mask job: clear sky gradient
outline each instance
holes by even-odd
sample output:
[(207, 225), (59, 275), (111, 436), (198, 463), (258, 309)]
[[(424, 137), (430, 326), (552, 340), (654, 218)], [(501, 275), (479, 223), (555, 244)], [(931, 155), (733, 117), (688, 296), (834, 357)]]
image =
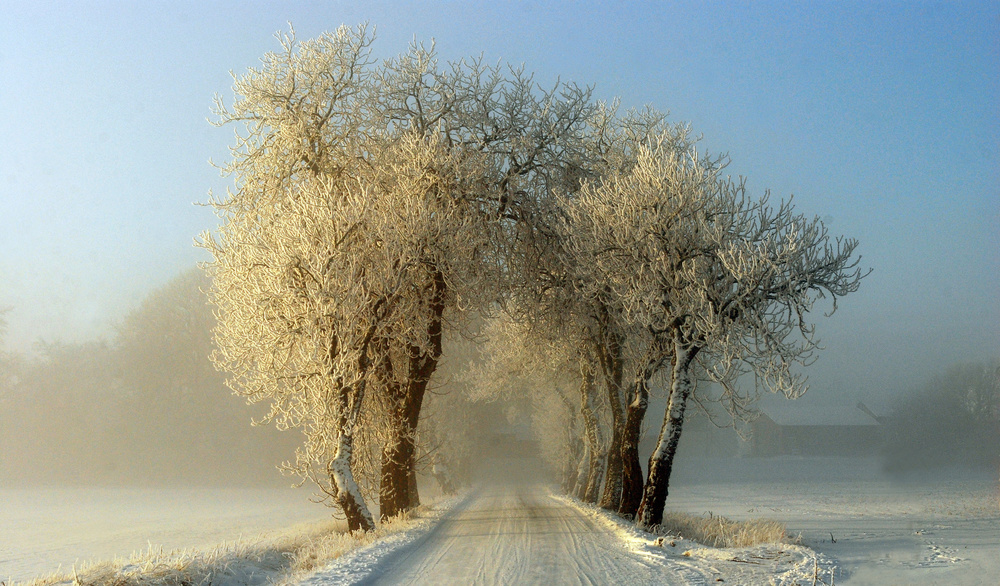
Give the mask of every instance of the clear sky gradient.
[(293, 24), (300, 38), (367, 20), (377, 28), (376, 54), (386, 58), (403, 51), (412, 39), (435, 40), (442, 60), (478, 56), (525, 65), (543, 86), (560, 79), (593, 86), (599, 99), (620, 96), (625, 106), (653, 105), (704, 134), (703, 149), (730, 153), (732, 174), (747, 176), (750, 189), (780, 198), (794, 194), (799, 211), (823, 218), (834, 233), (860, 239), (864, 265), (875, 270), (830, 320), (817, 315), (827, 350), (809, 371), (814, 388), (809, 403), (863, 399), (877, 404), (957, 361), (1000, 357), (1000, 2), (684, 2), (680, 3), (476, 2), (0, 2), (0, 277), (0, 307), (11, 307), (7, 347), (24, 351), (37, 339), (78, 341), (110, 336), (110, 325), (155, 288), (204, 257), (191, 243), (198, 233), (217, 224), (211, 210), (193, 205), (227, 184), (207, 162), (224, 159), (233, 131), (208, 125), (213, 94), (231, 98), (231, 70), (238, 74), (278, 47), (273, 35)]

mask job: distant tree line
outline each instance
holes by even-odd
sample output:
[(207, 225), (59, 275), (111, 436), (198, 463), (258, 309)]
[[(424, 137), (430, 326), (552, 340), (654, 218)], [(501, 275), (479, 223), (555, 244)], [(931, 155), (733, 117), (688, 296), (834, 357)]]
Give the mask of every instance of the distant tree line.
[[(685, 414), (692, 400), (713, 400), (735, 419), (746, 418), (763, 389), (795, 398), (806, 389), (795, 365), (811, 361), (818, 344), (809, 311), (823, 298), (825, 310), (860, 286), (856, 240), (831, 237), (821, 221), (796, 213), (791, 203), (749, 196), (743, 182), (724, 175), (725, 157), (702, 154), (687, 126), (669, 123), (655, 110), (620, 112), (618, 106), (593, 100), (589, 89), (566, 83), (542, 90), (524, 70), (470, 60), (441, 64), (432, 47), (416, 44), (396, 58), (381, 62), (371, 56), (372, 34), (347, 27), (306, 42), (282, 35), (280, 48), (236, 80), (232, 104), (217, 100), (218, 124), (236, 127), (231, 160), (221, 167), (234, 181), (233, 190), (211, 200), (223, 224), (200, 241), (213, 254), (211, 297), (219, 316), (214, 357), (235, 393), (269, 406), (266, 421), (303, 431), (305, 439), (287, 470), (315, 483), (346, 518), (351, 529), (371, 530), (376, 522), (369, 503), (376, 494), (382, 520), (419, 504), (416, 476), (428, 390), (440, 379), (447, 339), (482, 336), (485, 351), (464, 382), (476, 397), (529, 396), (539, 410), (543, 446), (568, 491), (650, 526), (660, 523)], [(669, 396), (656, 447), (643, 471), (637, 448), (653, 383), (661, 382)], [(698, 381), (714, 381), (712, 397), (698, 394)]]
[(209, 283), (203, 272), (193, 267), (155, 291), (118, 323), (110, 340), (78, 343), (38, 342), (32, 356), (15, 353), (0, 354), (0, 484), (235, 484), (274, 484), (272, 470), (298, 444), (298, 438), (275, 433), (273, 429), (251, 428), (246, 420), (254, 413), (233, 397), (209, 359), (212, 346), (211, 331), (215, 321), (205, 291)]
[(995, 471), (1000, 464), (1000, 361), (956, 364), (930, 379), (919, 389), (907, 395), (897, 403), (886, 422), (886, 444), (883, 451), (885, 467), (890, 472), (906, 472), (948, 467), (988, 467)]

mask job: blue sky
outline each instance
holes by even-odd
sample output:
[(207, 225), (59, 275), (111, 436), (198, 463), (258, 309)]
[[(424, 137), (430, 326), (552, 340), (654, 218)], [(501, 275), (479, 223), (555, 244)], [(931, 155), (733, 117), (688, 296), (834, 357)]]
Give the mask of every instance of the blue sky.
[(827, 349), (810, 373), (817, 401), (847, 397), (878, 401), (959, 360), (983, 360), (1000, 354), (1000, 2), (719, 2), (637, 3), (315, 2), (37, 2), (0, 2), (0, 220), (0, 306), (11, 306), (8, 348), (27, 349), (35, 339), (76, 341), (109, 335), (109, 325), (152, 289), (203, 257), (192, 238), (217, 222), (209, 209), (191, 205), (227, 184), (206, 161), (225, 158), (232, 131), (208, 125), (213, 94), (231, 97), (230, 69), (238, 74), (278, 45), (272, 35), (292, 22), (302, 39), (342, 25), (370, 21), (378, 30), (377, 55), (390, 58), (414, 39), (435, 39), (443, 60), (478, 55), (524, 65), (545, 86), (558, 79), (594, 86), (597, 98), (621, 97), (625, 106), (653, 105), (704, 134), (703, 148), (732, 156), (731, 173), (745, 176), (755, 194), (768, 189), (776, 199), (794, 194), (799, 211), (824, 218), (833, 232), (860, 239), (864, 265), (875, 271), (830, 320), (817, 316)]

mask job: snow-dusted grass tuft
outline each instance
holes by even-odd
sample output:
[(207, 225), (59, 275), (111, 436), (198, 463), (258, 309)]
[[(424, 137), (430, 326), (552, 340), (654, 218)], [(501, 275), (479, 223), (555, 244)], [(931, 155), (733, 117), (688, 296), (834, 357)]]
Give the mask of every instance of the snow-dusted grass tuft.
[(742, 584), (764, 584), (780, 586), (813, 586), (833, 583), (836, 567), (833, 562), (809, 548), (795, 543), (786, 536), (784, 524), (768, 520), (734, 521), (713, 515), (707, 518), (677, 513), (666, 514), (663, 523), (652, 532), (641, 529), (632, 522), (610, 512), (567, 496), (552, 495), (558, 500), (574, 506), (620, 536), (634, 552), (662, 563), (674, 563), (679, 559), (686, 559), (685, 565), (692, 572), (691, 583), (718, 582)]
[(408, 529), (418, 522), (419, 511), (413, 518), (405, 514), (380, 524), (374, 531), (348, 533), (344, 521), (330, 521), (297, 526), (281, 534), (229, 542), (208, 550), (184, 550), (164, 551), (155, 547), (128, 557), (82, 565), (68, 574), (58, 573), (24, 582), (23, 586), (253, 586), (292, 584), (306, 574), (353, 550), (370, 544), (385, 537)]
[(665, 512), (662, 523), (651, 528), (641, 528), (614, 513), (563, 495), (552, 495), (558, 499), (573, 505), (616, 526), (620, 529), (627, 527), (630, 533), (658, 536), (674, 537), (695, 542), (704, 546), (716, 548), (725, 548), (748, 547), (765, 544), (792, 544), (793, 540), (789, 539), (784, 523), (767, 519), (752, 519), (744, 521), (736, 521), (709, 513), (705, 517), (685, 513)]
[(727, 548), (751, 546), (770, 543), (789, 543), (785, 524), (767, 519), (753, 519), (742, 521), (736, 521), (720, 516), (710, 514), (706, 517), (682, 513), (665, 513), (661, 524), (650, 529), (651, 533), (665, 535), (680, 535), (707, 546)]
[(398, 516), (378, 524), (375, 530), (367, 533), (359, 531), (352, 533), (329, 533), (309, 542), (296, 550), (293, 554), (290, 573), (294, 579), (323, 566), (354, 550), (371, 544), (388, 536), (408, 530), (420, 522), (420, 509), (416, 514), (412, 516), (405, 512)]

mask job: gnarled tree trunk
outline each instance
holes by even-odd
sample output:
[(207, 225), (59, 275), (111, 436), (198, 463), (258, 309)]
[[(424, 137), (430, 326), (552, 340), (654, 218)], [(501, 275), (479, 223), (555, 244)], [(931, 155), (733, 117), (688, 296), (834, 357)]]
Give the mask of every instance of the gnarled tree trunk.
[[(336, 487), (335, 501), (344, 513), (350, 531), (362, 530), (366, 532), (374, 529), (374, 519), (354, 478), (352, 469), (354, 442), (354, 427), (357, 422), (366, 387), (366, 381), (362, 379), (354, 385), (339, 385), (335, 397), (338, 408), (338, 430), (336, 438), (337, 445), (333, 459), (327, 463), (327, 473), (331, 480), (332, 487)], [(359, 358), (359, 370), (365, 372), (369, 363), (366, 349)], [(333, 344), (331, 352), (336, 352)]]
[(408, 471), (413, 461), (415, 445), (412, 429), (407, 425), (405, 407), (393, 408), (391, 438), (383, 449), (380, 488), (380, 517), (383, 521), (411, 508), (411, 499), (408, 475)]
[(603, 442), (600, 426), (595, 410), (593, 373), (585, 365), (582, 369), (581, 396), (582, 405), (581, 412), (584, 422), (588, 458), (586, 483), (580, 500), (592, 503), (596, 502), (599, 495), (604, 469), (604, 464), (606, 456), (602, 446)]
[(605, 470), (605, 464), (607, 457), (607, 452), (603, 450), (594, 450), (592, 449), (590, 453), (590, 460), (588, 468), (588, 473), (586, 489), (582, 500), (589, 503), (596, 503), (600, 495), (600, 491)]
[(584, 440), (576, 433), (577, 427), (577, 411), (570, 400), (566, 397), (562, 396), (564, 404), (570, 412), (571, 422), (570, 420), (568, 452), (563, 463), (560, 480), (560, 487), (563, 494), (572, 494), (574, 489), (577, 476), (577, 467), (584, 448)]
[(646, 381), (638, 381), (634, 387), (632, 400), (627, 407), (623, 437), (622, 448), (623, 469), (622, 474), (622, 494), (618, 512), (623, 515), (634, 516), (638, 509), (642, 498), (643, 484), (643, 475), (638, 454), (638, 446), (640, 438), (642, 424), (648, 405), (648, 393)]
[(577, 459), (576, 449), (571, 447), (563, 462), (559, 476), (560, 488), (560, 492), (564, 494), (569, 494), (573, 487), (573, 481), (575, 478), (575, 466)]
[(442, 353), (442, 330), (446, 284), (442, 273), (432, 266), (431, 282), (428, 286), (432, 291), (429, 307), (429, 318), (427, 334), (431, 347), (429, 352), (422, 352), (420, 348), (412, 345), (407, 348), (408, 358), (407, 382), (401, 387), (402, 393), (392, 403), (390, 440), (383, 450), (380, 490), (380, 518), (384, 520), (420, 505), (416, 479), (416, 432), (423, 400), (427, 386), (437, 366)]
[(648, 405), (649, 397), (649, 381), (661, 367), (666, 359), (663, 352), (664, 344), (655, 338), (649, 350), (644, 368), (633, 383), (632, 398), (627, 408), (622, 449), (623, 466), (622, 485), (622, 497), (618, 512), (622, 515), (634, 517), (639, 509), (643, 495), (644, 480), (638, 454), (638, 446), (640, 439), (642, 425)]
[[(598, 506), (615, 512), (620, 504), (622, 485), (622, 444), (624, 428), (624, 412), (622, 392), (623, 364), (622, 350), (620, 340), (607, 327), (602, 325), (602, 339), (606, 344), (597, 348), (597, 354), (604, 375), (612, 419), (612, 432), (611, 443), (608, 449), (604, 489)], [(611, 319), (605, 307), (601, 305), (601, 318), (606, 324)]]
[(612, 434), (611, 443), (606, 454), (606, 467), (604, 489), (598, 506), (610, 510), (617, 510), (621, 497), (623, 464), (622, 455), (622, 444), (624, 428), (624, 414), (621, 404), (620, 391), (615, 393), (618, 406), (612, 405)]

